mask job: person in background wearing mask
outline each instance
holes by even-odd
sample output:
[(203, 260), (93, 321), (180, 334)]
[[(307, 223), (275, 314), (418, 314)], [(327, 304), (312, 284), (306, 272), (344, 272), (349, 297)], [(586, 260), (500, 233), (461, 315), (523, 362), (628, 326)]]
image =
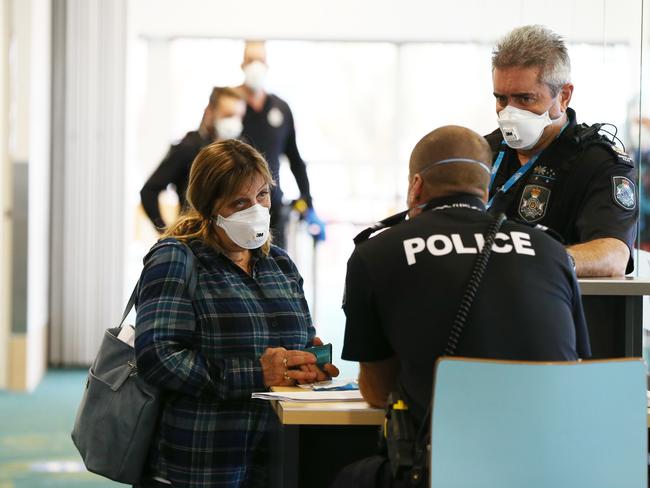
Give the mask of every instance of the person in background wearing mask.
[(279, 97), (265, 92), (265, 84), (268, 67), (266, 60), (266, 49), (263, 41), (246, 41), (242, 66), (245, 78), (242, 88), (247, 104), (247, 109), (243, 121), (242, 140), (249, 143), (265, 156), (276, 184), (271, 193), (271, 226), (273, 230), (274, 242), (280, 247), (285, 247), (285, 233), (286, 215), (283, 211), (282, 198), (283, 194), (280, 185), (280, 157), (283, 153), (288, 158), (291, 170), (296, 180), (305, 208), (298, 208), (304, 214), (311, 229), (316, 228), (320, 230), (315, 233), (310, 231), (316, 240), (324, 239), (324, 226), (313, 210), (309, 181), (305, 164), (297, 148), (293, 116), (288, 104)]
[(638, 214), (636, 172), (631, 158), (598, 131), (601, 124), (577, 125), (575, 112), (569, 107), (574, 87), (570, 80), (570, 60), (564, 40), (544, 26), (530, 25), (515, 29), (500, 40), (493, 52), (492, 63), (493, 85), (499, 128), (486, 137), (493, 151), (494, 163), (490, 188), (489, 210), (493, 213), (505, 212), (507, 216), (531, 225), (541, 224), (560, 236), (574, 262), (578, 276), (621, 276), (634, 270), (632, 251), (635, 239)]
[[(268, 401), (251, 399), (251, 394), (271, 387), (325, 380), (338, 375), (338, 370), (330, 363), (319, 369), (314, 355), (303, 350), (308, 346), (323, 344), (317, 339), (304, 295), (301, 276), (286, 252), (271, 244), (269, 225), (270, 192), (273, 182), (266, 160), (250, 146), (233, 138), (210, 144), (201, 150), (192, 164), (185, 211), (146, 255), (138, 289), (135, 349), (139, 377), (160, 388), (164, 394), (159, 425), (150, 449), (148, 466), (139, 487), (153, 486), (247, 488), (269, 486), (269, 436), (274, 413)], [(190, 251), (194, 255), (192, 276), (197, 277), (193, 288), (186, 268)]]
[(159, 233), (163, 233), (167, 225), (162, 218), (158, 202), (158, 195), (166, 189), (169, 184), (173, 184), (178, 195), (181, 210), (185, 205), (186, 201), (185, 194), (192, 161), (203, 147), (216, 140), (234, 139), (239, 137), (242, 131), (242, 121), (246, 108), (245, 102), (238, 90), (225, 87), (215, 87), (212, 91), (200, 125), (198, 130), (188, 132), (180, 142), (172, 146), (158, 167), (149, 178), (141, 190), (141, 201), (145, 212)]

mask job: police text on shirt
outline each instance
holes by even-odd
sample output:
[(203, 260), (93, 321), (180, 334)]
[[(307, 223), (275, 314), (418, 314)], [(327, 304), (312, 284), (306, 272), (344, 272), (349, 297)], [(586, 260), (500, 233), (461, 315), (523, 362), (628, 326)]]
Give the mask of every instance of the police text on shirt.
[[(461, 254), (476, 254), (482, 250), (484, 243), (484, 234), (476, 233), (464, 243), (459, 233), (453, 233), (449, 235), (435, 234), (430, 236), (426, 239), (419, 237), (404, 240), (403, 243), (406, 259), (409, 266), (416, 263), (416, 254), (421, 253), (426, 249), (432, 256), (444, 256), (452, 253)], [(508, 233), (499, 232), (491, 250), (496, 253), (514, 253), (535, 256), (535, 251), (532, 247), (529, 233), (513, 231)]]

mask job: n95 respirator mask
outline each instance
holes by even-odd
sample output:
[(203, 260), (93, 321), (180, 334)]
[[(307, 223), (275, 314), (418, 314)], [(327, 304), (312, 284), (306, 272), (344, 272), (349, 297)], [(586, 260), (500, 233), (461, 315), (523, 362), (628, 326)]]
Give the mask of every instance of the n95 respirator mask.
[(254, 91), (261, 91), (265, 86), (268, 68), (267, 68), (266, 64), (257, 60), (250, 63), (243, 68), (245, 78), (244, 83), (247, 87)]
[(236, 212), (228, 217), (217, 216), (216, 221), (216, 225), (222, 228), (230, 239), (239, 246), (245, 249), (256, 249), (262, 246), (268, 240), (270, 229), (270, 213), (268, 208), (258, 204), (256, 204), (246, 209)]
[(218, 139), (223, 140), (230, 139), (234, 139), (238, 138), (241, 134), (243, 129), (243, 123), (240, 117), (234, 116), (229, 117), (221, 118), (215, 121), (215, 128)]
[(547, 111), (540, 115), (508, 105), (498, 113), (498, 123), (504, 139), (507, 145), (514, 149), (528, 150), (534, 147), (541, 137), (545, 128), (552, 123), (552, 121)]

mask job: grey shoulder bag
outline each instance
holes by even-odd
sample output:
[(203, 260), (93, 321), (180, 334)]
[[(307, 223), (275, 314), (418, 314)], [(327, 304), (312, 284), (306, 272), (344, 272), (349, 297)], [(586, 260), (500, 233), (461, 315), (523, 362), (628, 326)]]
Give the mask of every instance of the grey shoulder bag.
[[(135, 303), (139, 284), (136, 284), (118, 326), (106, 330), (96, 357), (89, 371), (85, 390), (78, 409), (72, 433), (72, 439), (89, 471), (122, 483), (134, 484), (139, 481), (150, 449), (150, 445), (159, 416), (160, 398), (159, 390), (154, 386), (148, 384), (138, 376), (134, 348), (118, 338), (125, 320)], [(197, 280), (194, 261), (194, 255), (189, 246), (185, 245), (187, 251), (186, 276), (190, 297), (194, 296)]]

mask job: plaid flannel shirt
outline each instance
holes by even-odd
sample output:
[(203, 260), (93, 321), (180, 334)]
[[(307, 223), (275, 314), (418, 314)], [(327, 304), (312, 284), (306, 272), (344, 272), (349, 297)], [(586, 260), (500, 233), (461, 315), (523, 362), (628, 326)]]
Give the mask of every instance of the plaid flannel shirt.
[(254, 272), (250, 276), (224, 256), (196, 240), (189, 243), (195, 255), (196, 290), (191, 298), (185, 281), (187, 249), (175, 239), (165, 239), (154, 246), (145, 258), (138, 293), (135, 346), (139, 375), (148, 382), (162, 388), (164, 396), (160, 422), (151, 449), (147, 476), (159, 476), (180, 487), (241, 487), (264, 486), (268, 485), (268, 433), (272, 412), (268, 402), (250, 399), (251, 393), (265, 389), (259, 358), (269, 346), (289, 349), (301, 349), (310, 344), (315, 334), (302, 288), (302, 279), (294, 264), (283, 250), (273, 246), (268, 256), (255, 252)]

